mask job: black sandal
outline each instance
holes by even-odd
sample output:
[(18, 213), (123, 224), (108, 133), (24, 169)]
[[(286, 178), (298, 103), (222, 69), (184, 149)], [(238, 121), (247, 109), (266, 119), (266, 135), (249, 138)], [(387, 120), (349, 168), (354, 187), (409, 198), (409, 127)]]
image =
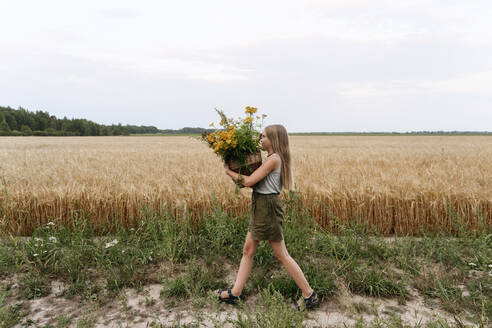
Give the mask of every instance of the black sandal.
[[(306, 309), (312, 309), (318, 306), (319, 306), (319, 299), (317, 293), (313, 290), (312, 294), (308, 298), (304, 298), (304, 302)], [(293, 303), (295, 310), (299, 311), (300, 309), (300, 304), (296, 301), (298, 300), (294, 300)]]
[(222, 298), (222, 296), (221, 295), (223, 290), (221, 289), (219, 289), (218, 294), (217, 292), (219, 301), (221, 301), (230, 304), (236, 305), (238, 304), (240, 299), (242, 299), (242, 297), (233, 295), (230, 288), (227, 289), (228, 294), (228, 298)]

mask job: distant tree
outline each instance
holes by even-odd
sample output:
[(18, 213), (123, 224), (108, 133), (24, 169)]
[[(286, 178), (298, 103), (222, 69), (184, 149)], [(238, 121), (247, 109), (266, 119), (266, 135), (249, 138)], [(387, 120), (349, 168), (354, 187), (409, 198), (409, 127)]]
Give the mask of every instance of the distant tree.
[(8, 124), (5, 119), (4, 117), (3, 119), (0, 123), (0, 134), (3, 135), (9, 135), (11, 131), (11, 130)]
[(48, 133), (46, 131), (42, 130), (35, 130), (34, 132), (33, 130), (33, 135), (38, 136), (48, 136)]
[(6, 113), (5, 116), (7, 122), (11, 130), (17, 130), (18, 128), (17, 122), (15, 117), (16, 116), (11, 113)]
[(127, 125), (123, 127), (128, 131), (129, 134), (155, 134), (161, 132), (156, 127), (152, 126), (139, 126), (131, 125)]
[(32, 135), (32, 131), (30, 127), (26, 125), (22, 125), (21, 128), (21, 132), (25, 135)]
[(109, 133), (113, 136), (118, 136), (122, 134), (122, 131), (121, 131), (119, 126), (112, 125), (111, 128), (111, 132)]
[(48, 134), (46, 135), (52, 136), (56, 136), (58, 135), (57, 131), (53, 128), (50, 127), (48, 128), (44, 131)]
[(108, 126), (104, 126), (101, 128), (100, 135), (105, 136), (109, 136), (110, 134), (110, 128)]

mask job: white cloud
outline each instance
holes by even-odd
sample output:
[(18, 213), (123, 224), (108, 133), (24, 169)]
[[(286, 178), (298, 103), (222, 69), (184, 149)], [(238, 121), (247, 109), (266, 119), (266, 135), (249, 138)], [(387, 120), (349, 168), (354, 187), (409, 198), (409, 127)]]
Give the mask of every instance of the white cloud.
[(122, 54), (116, 53), (79, 53), (78, 57), (83, 58), (100, 63), (113, 68), (127, 70), (131, 70), (148, 75), (189, 79), (204, 80), (215, 82), (241, 80), (247, 80), (247, 73), (251, 72), (251, 69), (246, 69), (220, 63), (211, 63), (204, 60), (196, 59), (196, 60), (172, 57), (170, 58), (160, 58), (151, 54), (144, 54), (126, 53)]
[(492, 90), (492, 71), (486, 71), (463, 76), (451, 78), (444, 80), (399, 80), (377, 81), (365, 83), (347, 82), (339, 84), (339, 93), (345, 97), (378, 97), (408, 95), (443, 95), (447, 93), (462, 94), (479, 94), (490, 95)]
[[(163, 128), (180, 128), (190, 123), (208, 126), (208, 114), (198, 114), (204, 109), (222, 105), (226, 110), (251, 105), (258, 106), (275, 120), (287, 122), (292, 117), (290, 128), (299, 131), (312, 128), (318, 130), (351, 130), (361, 112), (371, 112), (371, 117), (408, 107), (409, 102), (425, 111), (432, 102), (436, 117), (450, 119), (429, 121), (443, 124), (435, 129), (445, 129), (446, 124), (461, 123), (463, 118), (451, 118), (450, 108), (459, 111), (466, 103), (476, 115), (467, 115), (468, 127), (486, 121), (486, 109), (490, 107), (490, 92), (492, 64), (492, 2), (481, 0), (470, 1), (428, 0), (303, 0), (253, 0), (246, 2), (219, 0), (168, 1), (90, 0), (77, 2), (63, 0), (27, 1), (0, 1), (0, 71), (4, 78), (0, 81), (1, 105), (56, 111), (62, 115), (84, 117), (92, 113), (91, 120), (109, 122), (117, 111), (129, 123), (145, 122)], [(300, 119), (296, 115), (300, 109), (309, 114)], [(375, 96), (388, 96), (383, 101), (373, 101)], [(368, 120), (360, 120), (358, 128), (363, 129)], [(134, 113), (135, 103), (144, 108)], [(163, 115), (171, 107), (174, 115)]]
[[(8, 49), (14, 47), (30, 52), (49, 52), (69, 55), (99, 61), (103, 64), (155, 74), (177, 74), (189, 79), (199, 79), (215, 81), (245, 80), (252, 67), (239, 67), (233, 64), (212, 62), (206, 56), (192, 60), (185, 58), (188, 52), (220, 55), (224, 48), (246, 46), (268, 40), (322, 37), (353, 41), (399, 42), (410, 39), (422, 39), (444, 26), (445, 31), (475, 41), (489, 42), (490, 31), (487, 10), (480, 11), (472, 4), (458, 5), (440, 1), (373, 1), (369, 4), (365, 1), (318, 1), (273, 0), (267, 1), (253, 0), (243, 3), (231, 1), (186, 1), (180, 2), (144, 1), (111, 1), (95, 1), (76, 2), (58, 1), (28, 1), (3, 3), (0, 8), (5, 15), (0, 23), (0, 29), (10, 31), (2, 36), (0, 48)], [(179, 53), (180, 58), (175, 58), (170, 52)], [(482, 33), (476, 33), (480, 28)]]
[(76, 85), (80, 85), (97, 86), (97, 81), (93, 79), (84, 77), (79, 75), (71, 74), (68, 77), (67, 75), (66, 81), (67, 83)]

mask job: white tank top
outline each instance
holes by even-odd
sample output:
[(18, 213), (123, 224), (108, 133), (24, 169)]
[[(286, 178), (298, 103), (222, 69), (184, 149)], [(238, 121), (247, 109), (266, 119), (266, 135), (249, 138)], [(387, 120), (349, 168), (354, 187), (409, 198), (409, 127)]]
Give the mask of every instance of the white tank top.
[(282, 163), (280, 155), (276, 153), (274, 153), (269, 156), (277, 155), (281, 162), (278, 169), (272, 171), (268, 174), (261, 180), (253, 186), (253, 190), (257, 192), (257, 193), (266, 194), (280, 193), (282, 188), (281, 179), (281, 173)]

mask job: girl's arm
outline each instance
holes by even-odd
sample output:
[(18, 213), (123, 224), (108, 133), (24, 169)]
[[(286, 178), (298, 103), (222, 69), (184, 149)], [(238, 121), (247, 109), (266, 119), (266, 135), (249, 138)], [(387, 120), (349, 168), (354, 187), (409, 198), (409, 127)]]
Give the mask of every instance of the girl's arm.
[[(243, 186), (248, 187), (254, 186), (258, 182), (263, 179), (266, 175), (276, 168), (277, 164), (280, 164), (279, 159), (273, 156), (271, 156), (257, 169), (249, 176), (241, 175), (243, 182)], [(225, 172), (231, 177), (233, 181), (237, 183), (239, 176), (239, 174), (229, 169), (228, 164), (224, 164)]]

